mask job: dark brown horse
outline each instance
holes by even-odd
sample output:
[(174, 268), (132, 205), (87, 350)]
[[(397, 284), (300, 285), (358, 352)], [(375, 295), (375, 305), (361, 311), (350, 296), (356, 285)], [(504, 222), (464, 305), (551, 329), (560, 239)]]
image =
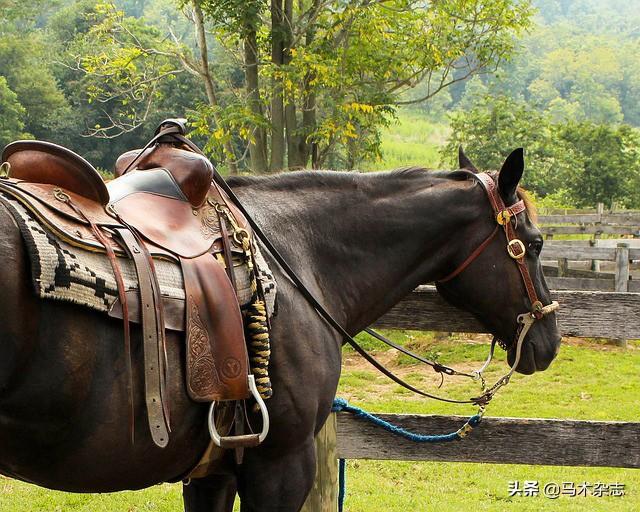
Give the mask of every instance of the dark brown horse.
[[(184, 387), (182, 338), (172, 333), (168, 337), (173, 434), (166, 449), (155, 447), (146, 428), (140, 346), (134, 343), (137, 426), (135, 446), (129, 442), (125, 367), (121, 323), (91, 310), (65, 303), (37, 299), (31, 288), (28, 264), (20, 234), (8, 212), (0, 209), (0, 250), (2, 293), (0, 297), (0, 473), (53, 489), (83, 492), (112, 491), (143, 488), (161, 482), (181, 479), (197, 462), (209, 440), (205, 420), (207, 405), (190, 402)], [(383, 173), (300, 172), (265, 178), (238, 178), (230, 181), (234, 190), (315, 295), (350, 333), (356, 333), (381, 316), (417, 285), (447, 276), (494, 230), (495, 222), (485, 191), (466, 171), (437, 172), (412, 169)], [(270, 434), (262, 446), (247, 450), (241, 467), (230, 462), (221, 474), (185, 486), (185, 507), (188, 512), (228, 511), (237, 491), (244, 511), (298, 511), (314, 480), (314, 437), (329, 413), (340, 375), (342, 339), (315, 312), (273, 263), (279, 285), (278, 312), (273, 320), (271, 374), (275, 396), (267, 402), (272, 422)], [(505, 237), (500, 234), (462, 274), (438, 287), (445, 297), (475, 314), (490, 331), (512, 345), (508, 355), (512, 361), (516, 316), (531, 308), (519, 272), (505, 251)], [(518, 371), (528, 373), (547, 368), (561, 343), (553, 314), (534, 324), (525, 341)], [(541, 302), (551, 302), (538, 257), (543, 239), (525, 212), (518, 215), (517, 234), (527, 247), (526, 262)], [(507, 205), (514, 203), (523, 169), (522, 151), (516, 151), (507, 159), (499, 175), (499, 192)]]

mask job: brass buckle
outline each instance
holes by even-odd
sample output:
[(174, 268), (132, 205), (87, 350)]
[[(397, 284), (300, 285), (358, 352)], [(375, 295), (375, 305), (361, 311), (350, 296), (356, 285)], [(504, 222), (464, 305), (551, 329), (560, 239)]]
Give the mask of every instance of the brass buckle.
[(505, 225), (509, 223), (512, 217), (512, 215), (509, 210), (505, 209), (505, 210), (498, 212), (496, 216), (496, 220), (499, 225)]
[[(522, 241), (518, 239), (514, 239), (509, 241), (507, 245), (507, 251), (510, 257), (514, 259), (519, 260), (523, 258), (526, 254), (526, 250), (524, 245)], [(517, 252), (514, 251), (514, 247), (518, 247), (519, 251)]]

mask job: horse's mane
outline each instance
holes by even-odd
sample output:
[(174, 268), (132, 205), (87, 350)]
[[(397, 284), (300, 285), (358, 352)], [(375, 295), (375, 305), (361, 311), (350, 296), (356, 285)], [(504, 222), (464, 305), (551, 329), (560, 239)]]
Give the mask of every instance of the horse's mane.
[(311, 187), (320, 186), (336, 185), (352, 183), (358, 180), (374, 179), (379, 180), (391, 180), (419, 178), (447, 179), (462, 180), (466, 179), (470, 173), (464, 170), (446, 171), (436, 171), (421, 167), (404, 167), (389, 171), (374, 171), (370, 172), (350, 171), (318, 170), (306, 170), (285, 172), (269, 175), (251, 175), (233, 176), (228, 178), (229, 185), (233, 187), (251, 186), (261, 189), (299, 189), (302, 185)]
[[(252, 175), (232, 176), (228, 178), (229, 185), (233, 188), (248, 186), (262, 190), (299, 190), (302, 186), (315, 187), (325, 187), (333, 185), (353, 185), (362, 179), (399, 180), (418, 178), (429, 178), (445, 180), (465, 181), (473, 177), (473, 172), (463, 169), (449, 171), (433, 170), (424, 167), (410, 166), (388, 171), (362, 172), (354, 171), (306, 170), (286, 172), (269, 175), (262, 175), (258, 176)], [(533, 222), (537, 222), (537, 210), (530, 195), (522, 187), (518, 187), (518, 195), (524, 202), (529, 217)]]

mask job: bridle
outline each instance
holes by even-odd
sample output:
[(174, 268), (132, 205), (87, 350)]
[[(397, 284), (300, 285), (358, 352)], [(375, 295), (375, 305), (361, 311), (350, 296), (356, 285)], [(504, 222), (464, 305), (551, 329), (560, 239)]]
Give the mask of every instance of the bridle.
[[(514, 361), (507, 374), (502, 377), (479, 398), (486, 397), (485, 406), (499, 388), (507, 384), (519, 363), (524, 339), (535, 321), (543, 319), (547, 315), (559, 309), (559, 305), (555, 300), (544, 306), (538, 297), (526, 263), (526, 246), (516, 235), (517, 221), (517, 215), (526, 210), (525, 201), (521, 199), (507, 207), (500, 195), (497, 184), (497, 173), (478, 173), (472, 175), (482, 186), (486, 193), (493, 210), (496, 226), (488, 237), (454, 270), (443, 278), (435, 282), (441, 284), (450, 281), (461, 274), (476, 259), (483, 253), (497, 235), (502, 225), (507, 242), (506, 249), (508, 254), (515, 262), (520, 274), (530, 303), (530, 310), (517, 316), (517, 329), (515, 335), (515, 343), (516, 353)], [(505, 350), (509, 347), (506, 343), (495, 336), (492, 342), (489, 356), (480, 369), (473, 372), (480, 378), (492, 359), (496, 342)]]
[(525, 245), (517, 236), (515, 232), (517, 225), (517, 215), (526, 209), (525, 201), (521, 199), (509, 207), (506, 207), (498, 191), (496, 180), (493, 175), (486, 173), (479, 173), (474, 176), (484, 188), (491, 204), (497, 224), (491, 234), (452, 272), (436, 282), (441, 283), (448, 282), (461, 273), (481, 254), (495, 237), (499, 231), (500, 226), (503, 227), (507, 241), (506, 251), (516, 263), (522, 278), (531, 306), (530, 312), (538, 321), (544, 316), (543, 307), (537, 296), (535, 288), (525, 261), (526, 251)]
[(516, 236), (515, 229), (516, 215), (525, 210), (525, 202), (521, 200), (506, 208), (498, 192), (494, 174), (481, 173), (469, 175), (477, 179), (482, 185), (493, 208), (497, 224), (494, 230), (458, 268), (437, 282), (442, 283), (453, 279), (465, 270), (484, 250), (497, 235), (502, 225), (507, 239), (507, 252), (518, 266), (531, 304), (531, 310), (517, 316), (518, 327), (516, 333), (516, 357), (508, 372), (490, 387), (486, 387), (483, 375), (484, 371), (492, 360), (497, 338), (493, 339), (488, 358), (479, 369), (469, 373), (456, 370), (435, 361), (431, 361), (389, 340), (384, 336), (371, 329), (364, 329), (367, 333), (391, 347), (412, 358), (430, 366), (441, 375), (456, 375), (468, 377), (481, 382), (483, 394), (464, 400), (452, 399), (438, 396), (419, 389), (403, 380), (388, 369), (365, 350), (333, 317), (306, 286), (247, 211), (229, 186), (214, 168), (214, 179), (234, 202), (249, 223), (255, 234), (296, 287), (301, 294), (315, 309), (320, 316), (359, 354), (383, 374), (401, 386), (421, 396), (451, 403), (478, 405), (480, 415), (498, 390), (507, 384), (519, 363), (522, 345), (527, 333), (535, 321), (557, 310), (560, 306), (554, 301), (544, 307), (539, 300), (524, 260), (526, 253), (525, 245)]

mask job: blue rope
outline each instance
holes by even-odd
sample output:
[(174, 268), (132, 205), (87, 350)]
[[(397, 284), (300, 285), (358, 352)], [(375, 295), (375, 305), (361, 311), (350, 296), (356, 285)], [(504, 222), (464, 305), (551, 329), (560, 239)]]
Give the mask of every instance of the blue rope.
[[(414, 442), (421, 443), (428, 443), (451, 442), (465, 437), (469, 430), (479, 425), (482, 418), (481, 414), (472, 415), (463, 426), (463, 427), (454, 432), (448, 434), (430, 435), (418, 434), (392, 424), (355, 406), (349, 405), (345, 399), (335, 397), (332, 408), (332, 412), (348, 412), (353, 414), (358, 418), (366, 420), (394, 434)], [(343, 510), (346, 493), (346, 459), (339, 459), (339, 482), (338, 511), (342, 512)]]

